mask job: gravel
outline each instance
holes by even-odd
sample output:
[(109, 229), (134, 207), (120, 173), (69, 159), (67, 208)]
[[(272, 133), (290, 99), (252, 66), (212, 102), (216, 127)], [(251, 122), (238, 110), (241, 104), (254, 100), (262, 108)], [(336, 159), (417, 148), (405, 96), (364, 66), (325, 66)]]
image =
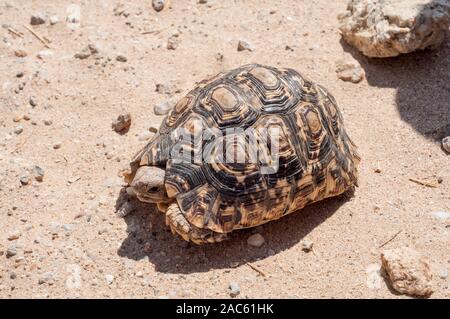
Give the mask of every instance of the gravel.
[(302, 250), (306, 252), (310, 252), (311, 251), (313, 247), (313, 243), (310, 239), (306, 238), (301, 241)]
[(112, 128), (118, 133), (121, 133), (126, 131), (130, 128), (131, 124), (131, 114), (129, 113), (123, 113), (125, 114), (120, 114), (117, 118), (112, 124)]

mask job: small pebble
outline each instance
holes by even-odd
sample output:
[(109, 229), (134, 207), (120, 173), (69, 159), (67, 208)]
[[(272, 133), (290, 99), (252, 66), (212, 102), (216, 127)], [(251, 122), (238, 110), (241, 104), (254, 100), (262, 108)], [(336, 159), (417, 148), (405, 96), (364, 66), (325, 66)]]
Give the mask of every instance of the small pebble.
[(18, 251), (17, 252), (17, 247), (15, 246), (9, 246), (6, 251), (6, 257), (9, 258), (13, 257), (13, 256), (17, 255)]
[(166, 47), (169, 50), (176, 50), (179, 45), (180, 40), (178, 35), (173, 35), (168, 39)]
[(53, 144), (53, 149), (56, 149), (54, 150), (59, 149), (60, 149), (62, 145), (62, 143), (61, 142), (57, 142)]
[(442, 146), (444, 150), (448, 153), (450, 153), (450, 136), (445, 137), (442, 141)]
[(15, 115), (17, 116), (14, 116), (13, 121), (16, 122), (20, 122), (22, 118), (23, 117), (19, 115)]
[(171, 109), (172, 108), (170, 103), (167, 101), (165, 101), (159, 104), (154, 107), (154, 113), (157, 115), (164, 115), (168, 114)]
[(105, 278), (108, 285), (111, 285), (112, 284), (114, 280), (114, 276), (110, 274), (106, 274), (108, 275), (105, 275)]
[(19, 50), (15, 50), (14, 53), (16, 57), (23, 58), (27, 56), (28, 55), (26, 51), (25, 50), (17, 49)]
[(116, 60), (119, 62), (127, 62), (127, 57), (121, 54), (120, 54), (116, 56)]
[(442, 270), (439, 272), (439, 276), (440, 278), (445, 280), (446, 278), (447, 280), (448, 275), (448, 271), (446, 270)]
[(10, 241), (13, 241), (19, 239), (21, 235), (19, 232), (13, 232), (15, 233), (10, 233), (12, 234), (8, 235), (7, 239)]
[(46, 283), (50, 285), (53, 285), (54, 281), (53, 274), (52, 272), (45, 272), (38, 280), (38, 284), (40, 284), (41, 285)]
[(50, 24), (53, 25), (57, 24), (59, 21), (59, 17), (56, 15), (52, 15), (49, 20), (50, 20)]
[(29, 178), (26, 176), (21, 176), (20, 179), (20, 183), (23, 185), (28, 185), (29, 183)]
[(33, 14), (30, 19), (30, 24), (33, 25), (37, 25), (44, 24), (46, 21), (47, 18), (45, 14), (46, 13), (40, 12)]
[(17, 135), (21, 134), (23, 131), (23, 127), (19, 125), (20, 126), (16, 126), (14, 129), (14, 133)]
[(229, 293), (231, 297), (235, 297), (239, 295), (240, 293), (240, 287), (238, 283), (236, 282), (231, 282), (229, 285)]
[(313, 243), (310, 239), (306, 238), (301, 241), (302, 250), (306, 252), (310, 252), (311, 251), (313, 247)]
[(44, 125), (48, 126), (52, 125), (53, 121), (52, 123), (52, 120), (47, 119), (43, 121), (44, 123)]
[(338, 78), (344, 81), (348, 82), (357, 83), (361, 82), (364, 78), (364, 72), (361, 66), (357, 61), (353, 60), (342, 59), (336, 62), (336, 71)]
[(149, 131), (156, 134), (158, 132), (158, 128), (154, 126), (150, 126), (149, 129)]
[(166, 1), (164, 0), (152, 0), (152, 6), (155, 11), (159, 12), (163, 10), (166, 3)]
[(250, 42), (243, 40), (239, 40), (237, 48), (237, 51), (243, 51), (245, 50), (250, 51), (254, 51), (254, 47)]
[(260, 247), (265, 243), (265, 239), (264, 238), (261, 234), (257, 233), (258, 234), (254, 234), (248, 237), (247, 241), (248, 245), (255, 247)]
[(125, 113), (127, 114), (120, 114), (117, 118), (112, 124), (112, 128), (117, 132), (119, 133), (127, 131), (131, 125), (131, 117), (130, 113)]
[(53, 57), (54, 54), (53, 51), (49, 50), (42, 50), (37, 53), (37, 57), (43, 60), (49, 58)]
[(37, 98), (34, 96), (30, 96), (29, 100), (29, 104), (33, 107), (36, 107), (37, 105)]

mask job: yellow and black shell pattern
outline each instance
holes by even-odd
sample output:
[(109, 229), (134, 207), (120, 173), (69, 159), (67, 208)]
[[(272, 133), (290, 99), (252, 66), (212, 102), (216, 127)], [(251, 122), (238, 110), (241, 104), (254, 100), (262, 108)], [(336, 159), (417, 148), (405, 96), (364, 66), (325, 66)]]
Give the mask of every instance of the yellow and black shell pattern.
[[(156, 165), (166, 168), (165, 184), (168, 196), (176, 199), (187, 221), (201, 229), (207, 229), (220, 233), (227, 233), (233, 230), (256, 226), (281, 217), (302, 208), (306, 205), (326, 198), (338, 195), (357, 185), (357, 168), (360, 160), (354, 144), (345, 132), (342, 117), (334, 98), (325, 88), (310, 81), (293, 69), (276, 68), (252, 63), (219, 75), (202, 82), (178, 102), (163, 121), (158, 134), (135, 158), (131, 166)], [(248, 136), (241, 131), (251, 128), (255, 133), (263, 129), (276, 128), (279, 136), (278, 154), (274, 154), (269, 142), (248, 143)], [(192, 133), (190, 139), (183, 140), (183, 151), (186, 156), (186, 161), (174, 161), (173, 148), (177, 141), (175, 131), (180, 128)], [(262, 163), (252, 160), (255, 154), (278, 159), (278, 170), (262, 173)], [(207, 161), (192, 160), (192, 156), (200, 146), (211, 154)], [(221, 153), (238, 155), (246, 159), (237, 163), (221, 159)], [(199, 125), (209, 130), (209, 138), (199, 137), (193, 127)], [(224, 134), (234, 128), (242, 129), (230, 134)]]

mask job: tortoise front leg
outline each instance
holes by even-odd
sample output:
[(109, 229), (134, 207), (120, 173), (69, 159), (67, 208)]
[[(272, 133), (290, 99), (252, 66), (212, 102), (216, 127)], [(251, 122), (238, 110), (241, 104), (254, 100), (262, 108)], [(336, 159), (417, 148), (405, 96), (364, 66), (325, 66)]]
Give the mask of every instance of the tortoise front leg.
[(197, 244), (214, 243), (222, 241), (227, 238), (226, 234), (218, 233), (208, 229), (202, 229), (195, 226), (189, 223), (186, 219), (183, 213), (176, 202), (172, 202), (168, 207), (166, 213), (166, 223), (171, 229), (174, 234), (176, 233), (180, 235), (183, 239), (187, 241), (191, 241)]

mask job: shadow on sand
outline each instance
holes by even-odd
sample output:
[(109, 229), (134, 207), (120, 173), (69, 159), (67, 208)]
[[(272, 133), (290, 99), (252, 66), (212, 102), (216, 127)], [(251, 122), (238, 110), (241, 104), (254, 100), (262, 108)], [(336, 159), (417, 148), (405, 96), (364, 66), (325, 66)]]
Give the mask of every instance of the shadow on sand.
[(219, 269), (232, 267), (262, 259), (287, 249), (296, 244), (318, 226), (338, 210), (340, 206), (348, 200), (353, 194), (349, 192), (339, 197), (328, 199), (308, 206), (302, 210), (256, 228), (260, 232), (264, 234), (265, 240), (269, 243), (259, 248), (249, 248), (246, 241), (249, 235), (255, 232), (255, 228), (232, 232), (228, 240), (217, 244), (199, 246), (184, 241), (178, 236), (172, 235), (169, 229), (165, 224), (164, 214), (158, 212), (154, 205), (142, 203), (135, 199), (129, 199), (124, 191), (117, 201), (116, 207), (120, 207), (123, 202), (129, 200), (136, 210), (124, 218), (127, 225), (127, 236), (118, 251), (119, 256), (135, 260), (146, 258), (152, 263), (157, 272), (186, 274), (198, 272), (205, 272), (211, 269)]
[(341, 43), (345, 51), (350, 53), (354, 58), (360, 62), (366, 73), (366, 77), (369, 85), (382, 88), (392, 88), (397, 89), (396, 96), (396, 103), (401, 119), (406, 122), (422, 135), (435, 140), (439, 140), (446, 136), (450, 135), (450, 42), (445, 43), (435, 51), (428, 50), (420, 51), (392, 58), (385, 58), (381, 59), (365, 57), (358, 51), (341, 39)]

